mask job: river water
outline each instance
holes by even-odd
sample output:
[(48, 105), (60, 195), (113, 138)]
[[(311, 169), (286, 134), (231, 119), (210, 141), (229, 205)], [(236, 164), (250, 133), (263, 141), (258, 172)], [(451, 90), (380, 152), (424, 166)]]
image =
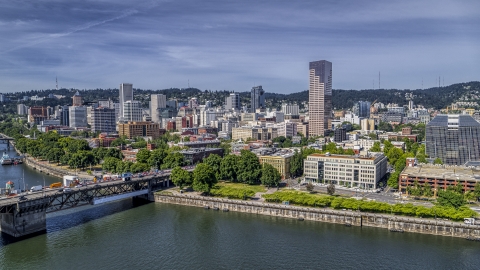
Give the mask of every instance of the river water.
[[(407, 233), (393, 233), (383, 229), (371, 228), (347, 227), (340, 225), (241, 213), (216, 211), (193, 207), (154, 203), (145, 203), (140, 200), (128, 199), (103, 205), (83, 207), (47, 214), (47, 233), (21, 240), (14, 239), (6, 235), (0, 235), (0, 269), (287, 269), (480, 269), (480, 243), (456, 238)], [(4, 182), (4, 175), (14, 178), (22, 174), (23, 166), (0, 166), (0, 173)], [(25, 168), (25, 179), (30, 183), (43, 179), (43, 175)], [(54, 182), (58, 179), (46, 177), (46, 181)]]

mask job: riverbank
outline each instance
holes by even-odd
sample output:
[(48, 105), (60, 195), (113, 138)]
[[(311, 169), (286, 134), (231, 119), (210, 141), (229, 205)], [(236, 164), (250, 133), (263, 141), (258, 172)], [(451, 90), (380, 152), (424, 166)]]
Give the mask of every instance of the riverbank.
[(332, 223), (341, 224), (347, 226), (359, 226), (374, 227), (387, 229), (392, 232), (408, 232), (473, 239), (480, 239), (480, 225), (467, 225), (462, 223), (423, 219), (419, 218), (401, 217), (393, 215), (388, 215), (350, 211), (335, 210), (322, 208), (312, 208), (261, 202), (244, 201), (200, 196), (196, 195), (180, 194), (173, 192), (159, 192), (154, 194), (155, 202), (175, 204), (205, 208), (212, 210), (227, 211), (232, 211), (281, 217)]

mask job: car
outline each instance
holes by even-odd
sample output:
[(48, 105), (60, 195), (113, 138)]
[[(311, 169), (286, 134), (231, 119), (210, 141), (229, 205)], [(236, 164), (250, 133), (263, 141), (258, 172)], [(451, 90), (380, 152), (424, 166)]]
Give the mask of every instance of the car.
[(22, 195), (23, 196), (20, 196), (18, 200), (21, 201), (27, 200), (27, 198), (26, 197)]
[(63, 192), (65, 190), (62, 188), (60, 188), (56, 191), (59, 193)]
[(63, 191), (64, 193), (68, 193), (72, 191), (72, 189), (70, 188), (64, 188)]
[(98, 184), (97, 184), (93, 186), (96, 188), (98, 188), (102, 186)]

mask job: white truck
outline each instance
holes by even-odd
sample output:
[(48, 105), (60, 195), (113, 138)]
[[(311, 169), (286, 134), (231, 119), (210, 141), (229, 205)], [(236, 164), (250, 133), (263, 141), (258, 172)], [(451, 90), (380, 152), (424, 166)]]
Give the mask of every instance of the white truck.
[(39, 191), (43, 190), (43, 187), (40, 185), (36, 185), (38, 186), (32, 186), (30, 190), (32, 192)]

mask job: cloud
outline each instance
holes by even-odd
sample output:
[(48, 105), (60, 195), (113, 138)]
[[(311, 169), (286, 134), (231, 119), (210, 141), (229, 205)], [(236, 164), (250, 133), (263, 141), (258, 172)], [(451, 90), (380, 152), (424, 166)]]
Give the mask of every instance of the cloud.
[(262, 83), (264, 88), (282, 92), (301, 91), (308, 87), (308, 62), (323, 59), (332, 61), (334, 65), (334, 88), (356, 89), (371, 88), (372, 82), (382, 72), (386, 85), (397, 88), (417, 87), (422, 78), (433, 78), (444, 75), (452, 82), (478, 79), (480, 57), (477, 45), (480, 41), (480, 19), (475, 16), (480, 7), (479, 1), (430, 0), (426, 1), (321, 1), (195, 1), (191, 0), (163, 1), (106, 0), (102, 1), (24, 1), (16, 5), (6, 2), (0, 3), (0, 36), (5, 37), (0, 45), (0, 79), (7, 89), (51, 88), (53, 78), (57, 75), (63, 86), (84, 88), (115, 87), (125, 79), (139, 87), (152, 89), (185, 86), (187, 81), (202, 89), (229, 89), (246, 91), (255, 83)]

